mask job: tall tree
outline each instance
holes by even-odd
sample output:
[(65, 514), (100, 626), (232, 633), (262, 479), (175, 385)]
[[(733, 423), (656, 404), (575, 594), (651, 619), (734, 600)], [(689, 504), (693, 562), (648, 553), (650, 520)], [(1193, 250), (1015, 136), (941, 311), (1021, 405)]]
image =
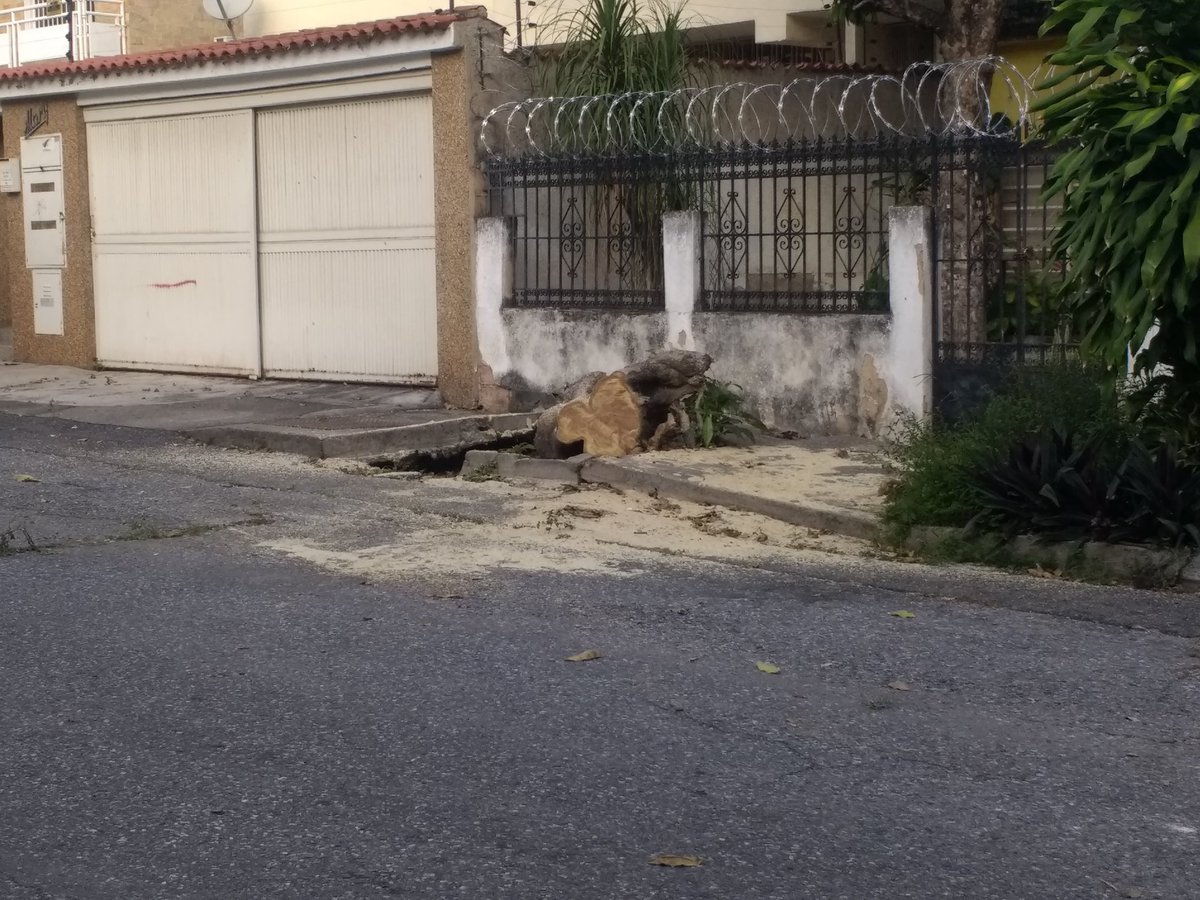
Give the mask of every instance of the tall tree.
[(992, 55), (996, 49), (1005, 12), (1008, 7), (1020, 0), (945, 0), (945, 10), (939, 10), (936, 5), (926, 0), (834, 0), (832, 7), (836, 15), (840, 15), (851, 21), (860, 22), (881, 16), (912, 23), (934, 32), (940, 37), (943, 57), (948, 60), (979, 58)]

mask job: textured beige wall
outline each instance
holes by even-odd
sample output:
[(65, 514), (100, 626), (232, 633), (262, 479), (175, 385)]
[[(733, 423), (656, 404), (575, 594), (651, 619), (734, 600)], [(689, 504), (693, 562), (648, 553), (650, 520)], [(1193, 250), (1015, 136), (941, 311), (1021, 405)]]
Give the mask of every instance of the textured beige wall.
[(482, 181), (476, 162), (472, 108), (472, 57), (469, 52), (459, 51), (433, 58), (433, 130), (435, 159), (436, 233), (436, 276), (438, 313), (439, 386), (446, 403), (465, 408), (475, 407), (479, 401), (479, 358), (474, 305), (474, 221), (482, 207)]
[[(134, 53), (176, 48), (209, 42), (215, 38), (230, 33), (224, 24), (205, 15), (200, 0), (124, 0), (127, 24), (128, 52)], [(0, 0), (0, 10), (32, 5), (32, 0)], [(96, 0), (95, 9), (101, 13), (115, 12), (120, 8), (114, 3)], [(240, 19), (234, 26), (240, 35)]]
[[(63, 136), (65, 212), (66, 267), (63, 271), (64, 336), (34, 335), (33, 324), (32, 276), (25, 264), (24, 231), (22, 223), (22, 198), (20, 194), (0, 194), (3, 229), (5, 265), (9, 275), (0, 287), (9, 302), (12, 319), (14, 358), (18, 361), (91, 367), (95, 361), (95, 336), (86, 133), (83, 116), (72, 97), (48, 100), (49, 122), (38, 131), (39, 135), (58, 133)], [(27, 109), (40, 103), (5, 102), (3, 113), (4, 148), (7, 154), (16, 156), (19, 151)]]
[[(125, 0), (129, 53), (135, 53), (177, 48), (210, 42), (221, 36), (228, 36), (229, 30), (223, 23), (207, 16), (203, 11), (200, 0)], [(235, 22), (235, 32), (240, 26)]]

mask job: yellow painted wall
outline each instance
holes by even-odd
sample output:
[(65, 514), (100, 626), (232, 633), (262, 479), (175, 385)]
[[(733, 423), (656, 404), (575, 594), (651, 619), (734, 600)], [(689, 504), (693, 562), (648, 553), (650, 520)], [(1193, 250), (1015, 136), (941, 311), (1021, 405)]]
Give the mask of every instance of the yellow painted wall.
[[(1045, 62), (1046, 57), (1062, 46), (1062, 40), (1057, 38), (1004, 43), (1000, 48), (999, 53), (1008, 60), (1019, 73), (1035, 88), (1038, 81), (1048, 76), (1048, 67)], [(992, 113), (1004, 113), (1015, 120), (1017, 113), (1017, 106), (1011, 90), (1003, 77), (994, 77), (991, 89)]]

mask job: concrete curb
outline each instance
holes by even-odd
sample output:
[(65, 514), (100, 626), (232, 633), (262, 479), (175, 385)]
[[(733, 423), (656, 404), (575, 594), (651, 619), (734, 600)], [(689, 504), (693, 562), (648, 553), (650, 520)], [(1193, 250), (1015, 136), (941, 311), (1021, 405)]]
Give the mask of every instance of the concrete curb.
[(183, 431), (184, 435), (202, 443), (229, 448), (293, 453), (313, 458), (363, 458), (383, 457), (407, 451), (429, 450), (449, 447), (466, 448), (488, 444), (505, 434), (530, 429), (531, 416), (527, 414), (465, 416), (398, 427), (347, 431), (321, 431), (292, 427), (248, 424), (208, 427)]
[(491, 450), (469, 450), (465, 455), (460, 475), (467, 478), (492, 475), (503, 479), (545, 481), (563, 484), (579, 484), (581, 467), (588, 456), (582, 455), (565, 460), (530, 458), (507, 452)]
[[(1186, 593), (1200, 593), (1200, 557), (1187, 550), (1125, 544), (1044, 542), (1030, 536), (1019, 536), (1007, 542), (1007, 549), (1027, 562), (1053, 569), (1065, 569), (1073, 562), (1085, 563), (1118, 580), (1135, 582), (1139, 580), (1160, 581)], [(920, 527), (914, 529), (904, 544), (905, 548), (918, 553), (941, 542), (961, 535), (963, 530), (950, 527)]]
[(876, 518), (868, 514), (813, 502), (799, 503), (785, 501), (708, 485), (664, 472), (649, 470), (610, 459), (591, 459), (583, 463), (580, 476), (584, 482), (601, 483), (685, 501), (720, 506), (765, 516), (795, 525), (817, 529), (871, 541), (879, 539), (880, 527)]

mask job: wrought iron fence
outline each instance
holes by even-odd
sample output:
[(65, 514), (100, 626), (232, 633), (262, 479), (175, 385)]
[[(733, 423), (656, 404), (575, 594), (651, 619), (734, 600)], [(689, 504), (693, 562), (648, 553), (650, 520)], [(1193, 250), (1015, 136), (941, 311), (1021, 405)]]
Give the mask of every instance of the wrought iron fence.
[(876, 141), (816, 139), (775, 146), (729, 149), (708, 154), (702, 166), (702, 195), (708, 204), (702, 217), (701, 257), (703, 278), (702, 308), (714, 311), (760, 311), (806, 313), (885, 312), (888, 305), (887, 211), (898, 202), (907, 202), (906, 191), (925, 154), (921, 142), (898, 139)]
[(1002, 139), (967, 137), (932, 144), (928, 200), (935, 212), (935, 276), (938, 298), (935, 308), (935, 395), (940, 411), (952, 419), (978, 406), (1013, 366), (1044, 365), (1077, 357), (1077, 339), (1063, 305), (1060, 287), (1068, 262), (1054, 254), (1051, 246), (1061, 207), (1044, 199), (1043, 188), (1056, 154), (1052, 148), (1014, 136)]
[(897, 138), (870, 142), (847, 139), (792, 141), (783, 144), (661, 154), (493, 159), (487, 165), (491, 213), (511, 220), (514, 262), (511, 305), (655, 310), (663, 305), (662, 217), (669, 211), (698, 210), (701, 222), (702, 309), (714, 311), (763, 311), (801, 313), (886, 312), (888, 291), (887, 210), (897, 202), (910, 202), (914, 168), (928, 167), (925, 143)]
[(664, 210), (690, 207), (686, 192), (691, 181), (681, 172), (680, 161), (663, 157), (571, 157), (557, 159), (537, 158), (493, 159), (487, 163), (490, 214), (510, 219), (514, 281), (509, 302), (516, 307), (649, 310), (661, 309), (664, 303), (661, 219)]

